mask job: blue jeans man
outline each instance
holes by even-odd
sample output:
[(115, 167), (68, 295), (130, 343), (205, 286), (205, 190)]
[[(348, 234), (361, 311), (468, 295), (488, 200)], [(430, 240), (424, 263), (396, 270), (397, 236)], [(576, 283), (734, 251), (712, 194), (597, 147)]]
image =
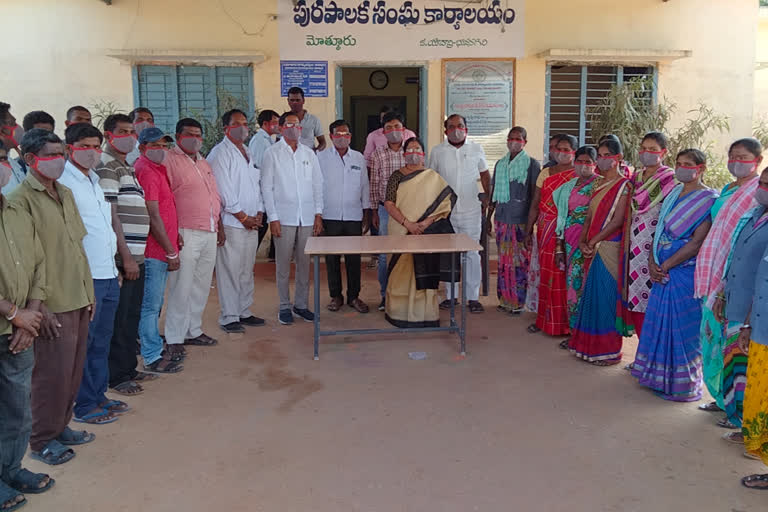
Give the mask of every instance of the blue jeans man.
[(145, 271), (144, 294), (141, 309), (141, 315), (139, 323), (139, 335), (141, 343), (141, 352), (145, 369), (150, 372), (165, 373), (175, 373), (182, 370), (183, 366), (163, 359), (163, 341), (159, 331), (159, 319), (163, 304), (168, 274), (168, 262), (147, 258), (145, 262)]

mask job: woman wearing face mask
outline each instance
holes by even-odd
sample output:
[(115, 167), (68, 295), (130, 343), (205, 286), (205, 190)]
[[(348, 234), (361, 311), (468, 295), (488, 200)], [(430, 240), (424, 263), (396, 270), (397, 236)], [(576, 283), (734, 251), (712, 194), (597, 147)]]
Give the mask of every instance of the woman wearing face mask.
[(583, 270), (586, 276), (573, 323), (569, 348), (574, 355), (597, 366), (608, 366), (621, 362), (622, 337), (615, 327), (615, 306), (619, 296), (618, 273), (630, 193), (630, 185), (622, 169), (623, 150), (620, 143), (615, 140), (607, 139), (598, 147), (597, 166), (602, 179), (595, 185), (589, 205), (589, 209), (579, 241), (579, 247), (584, 259)]
[[(599, 181), (599, 176), (596, 172), (597, 152), (592, 146), (583, 146), (576, 151), (574, 168), (576, 177), (554, 191), (553, 197), (558, 211), (556, 232), (558, 239), (555, 255), (557, 266), (566, 269), (567, 297), (569, 320), (569, 325), (572, 329), (586, 272), (584, 255), (579, 246), (583, 226), (588, 214), (590, 202), (594, 188)], [(559, 346), (564, 349), (568, 349), (568, 340), (564, 340)]]
[(701, 304), (694, 296), (694, 277), (697, 254), (711, 226), (710, 210), (718, 194), (702, 184), (701, 178), (706, 168), (706, 156), (699, 149), (687, 149), (677, 154), (675, 175), (679, 183), (663, 202), (649, 264), (653, 285), (632, 371), (641, 384), (653, 390), (662, 398), (674, 401), (697, 401), (702, 396), (701, 345), (699, 338), (699, 327), (701, 320)]
[[(745, 456), (768, 462), (768, 367), (768, 301), (765, 297), (768, 293), (768, 171), (764, 171), (759, 179), (760, 183), (753, 196), (758, 205), (742, 216), (735, 228), (726, 265), (724, 293), (726, 297), (725, 316), (728, 321), (729, 330), (734, 332), (740, 354), (748, 358), (746, 374), (740, 381), (738, 394), (743, 393), (743, 404), (740, 399), (736, 405), (740, 416), (743, 411), (743, 427), (741, 431), (727, 434), (723, 438), (734, 443), (745, 443)], [(747, 488), (768, 489), (768, 474), (747, 476), (741, 481)]]
[(529, 156), (525, 150), (527, 139), (527, 133), (524, 127), (514, 127), (509, 131), (507, 142), (508, 154), (497, 162), (492, 181), (492, 202), (489, 218), (495, 213), (495, 225), (489, 236), (496, 236), (498, 252), (498, 271), (497, 294), (499, 302), (498, 310), (514, 315), (522, 313), (526, 300), (530, 255), (530, 251), (524, 243), (526, 224), (529, 208), (534, 194), (536, 180), (541, 170), (540, 163)]
[[(700, 410), (717, 412), (725, 408), (724, 395), (735, 396), (736, 392), (732, 385), (742, 380), (737, 376), (746, 372), (746, 360), (735, 350), (728, 351), (729, 361), (724, 366), (724, 320), (723, 315), (724, 301), (722, 276), (728, 253), (723, 248), (729, 246), (733, 238), (735, 228), (740, 218), (753, 207), (755, 194), (759, 181), (758, 169), (762, 161), (762, 145), (754, 137), (736, 140), (730, 147), (728, 169), (736, 179), (724, 187), (711, 210), (713, 225), (697, 257), (695, 280), (695, 296), (703, 301), (700, 334), (702, 342), (703, 374), (705, 383), (714, 401), (700, 406)], [(737, 428), (736, 424), (730, 422), (726, 419), (719, 420), (718, 425), (727, 428)], [(724, 389), (723, 382), (729, 382), (729, 389)]]
[(640, 335), (652, 284), (648, 264), (651, 246), (658, 221), (661, 204), (675, 186), (674, 171), (662, 163), (667, 153), (667, 137), (659, 132), (650, 132), (643, 137), (638, 157), (644, 168), (639, 172), (634, 173), (631, 179), (632, 191), (630, 219), (627, 223), (623, 244), (623, 256), (619, 273), (621, 297), (618, 307), (618, 323), (620, 330), (624, 336)]
[(525, 242), (529, 245), (535, 223), (537, 230), (538, 262), (539, 268), (532, 267), (529, 279), (529, 291), (532, 280), (538, 287), (537, 319), (535, 323), (528, 326), (528, 332), (535, 333), (542, 331), (549, 335), (556, 336), (569, 334), (566, 292), (566, 281), (565, 270), (556, 263), (557, 242), (556, 229), (558, 212), (553, 199), (554, 190), (575, 177), (574, 160), (577, 141), (575, 137), (568, 135), (561, 135), (556, 145), (554, 155), (559, 164), (546, 169), (539, 174), (528, 220), (527, 229), (528, 237)]
[[(425, 168), (423, 144), (417, 138), (409, 138), (403, 146), (405, 166), (392, 174), (387, 183), (385, 206), (389, 214), (388, 233), (392, 235), (414, 235), (444, 233), (454, 233), (448, 218), (456, 201), (456, 194), (435, 171)], [(439, 284), (440, 255), (429, 255), (395, 254), (389, 260), (385, 307), (387, 321), (398, 327), (432, 327), (439, 326), (438, 292)]]

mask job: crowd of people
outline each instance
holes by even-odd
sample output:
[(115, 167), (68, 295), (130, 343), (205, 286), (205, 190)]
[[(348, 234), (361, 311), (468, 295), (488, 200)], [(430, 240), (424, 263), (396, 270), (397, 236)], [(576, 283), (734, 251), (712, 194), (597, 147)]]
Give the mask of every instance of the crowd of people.
[[(227, 334), (265, 325), (254, 304), (256, 254), (269, 229), (274, 249), (279, 324), (315, 320), (309, 308), (309, 261), (303, 249), (310, 236), (464, 234), (478, 242), (485, 228), (498, 244), (498, 311), (515, 317), (528, 310), (537, 314), (527, 331), (563, 337), (560, 347), (599, 367), (621, 362), (623, 337), (639, 335), (639, 347), (630, 374), (663, 398), (676, 401), (700, 401), (705, 384), (714, 400), (700, 409), (725, 412), (718, 425), (735, 430), (724, 439), (745, 445), (745, 455), (768, 461), (768, 205), (768, 172), (759, 174), (763, 148), (755, 138), (739, 139), (730, 147), (728, 168), (736, 179), (719, 193), (705, 186), (706, 155), (695, 148), (668, 157), (666, 136), (652, 131), (640, 141), (640, 169), (628, 168), (620, 139), (608, 134), (595, 146), (579, 146), (573, 135), (554, 135), (544, 167), (526, 152), (526, 128), (513, 126), (507, 137), (508, 152), (490, 173), (482, 146), (469, 140), (466, 118), (454, 113), (444, 121), (445, 141), (428, 151), (398, 112), (381, 109), (381, 128), (369, 134), (364, 153), (351, 149), (352, 126), (342, 118), (329, 124), (329, 145), (320, 120), (304, 108), (304, 92), (296, 87), (288, 92), (288, 111), (260, 110), (254, 135), (246, 112), (234, 108), (222, 116), (223, 139), (204, 156), (202, 123), (189, 117), (177, 121), (174, 135), (162, 132), (148, 108), (109, 115), (98, 129), (87, 108), (78, 105), (67, 110), (63, 142), (55, 133), (55, 118), (43, 111), (28, 112), (19, 126), (7, 103), (0, 103), (0, 251), (0, 380), (0, 511), (12, 511), (26, 504), (24, 495), (45, 492), (55, 483), (49, 476), (21, 468), (28, 444), (31, 457), (49, 465), (62, 465), (76, 456), (73, 447), (95, 441), (94, 433), (70, 428), (70, 421), (97, 426), (117, 421), (131, 406), (106, 396), (108, 389), (127, 397), (143, 393), (145, 382), (183, 371), (188, 346), (214, 346), (218, 341), (202, 330), (202, 317), (215, 271), (220, 327)], [(451, 254), (378, 256), (379, 309), (395, 327), (439, 326), (441, 310), (458, 305), (458, 288), (447, 290)], [(346, 294), (343, 287), (340, 255), (326, 257), (330, 312), (347, 307), (363, 315), (371, 308), (361, 299), (361, 255), (345, 254)], [(468, 254), (464, 283), (470, 313), (484, 313), (479, 297), (481, 272), (479, 253)], [(744, 478), (745, 486), (768, 489), (768, 474)], [(292, 262), (296, 273), (293, 301), (289, 284)]]

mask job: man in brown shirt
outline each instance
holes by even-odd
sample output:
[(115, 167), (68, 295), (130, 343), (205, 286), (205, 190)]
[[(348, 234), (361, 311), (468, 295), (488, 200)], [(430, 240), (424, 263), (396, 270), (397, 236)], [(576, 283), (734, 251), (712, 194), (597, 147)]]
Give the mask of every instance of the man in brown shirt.
[(40, 308), (42, 319), (39, 334), (34, 343), (35, 366), (32, 377), (31, 404), (32, 410), (31, 457), (51, 465), (63, 464), (76, 455), (69, 446), (93, 441), (94, 436), (86, 432), (71, 430), (68, 426), (73, 414), (73, 405), (81, 381), (85, 359), (91, 306), (94, 301), (93, 282), (82, 243), (86, 231), (70, 190), (56, 181), (64, 169), (64, 148), (59, 136), (41, 129), (33, 129), (23, 137), (21, 147), (29, 172), (23, 182), (9, 197), (10, 203), (30, 214), (45, 253), (46, 297)]

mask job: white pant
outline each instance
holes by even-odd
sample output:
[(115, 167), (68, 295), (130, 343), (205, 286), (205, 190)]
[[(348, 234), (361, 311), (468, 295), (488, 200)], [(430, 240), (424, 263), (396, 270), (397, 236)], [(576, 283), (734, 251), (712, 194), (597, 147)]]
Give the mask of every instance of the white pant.
[[(481, 264), (479, 252), (475, 251), (471, 251), (467, 253), (467, 259), (464, 282), (467, 300), (475, 301), (479, 299), (479, 293), (481, 284), (482, 276)], [(463, 213), (459, 214), (453, 212), (450, 219), (454, 231), (458, 234), (466, 234), (471, 239), (479, 243), (481, 235), (482, 217), (481, 210), (475, 212)], [(458, 300), (462, 299), (459, 290), (459, 284), (454, 284), (454, 297)], [(450, 298), (450, 284), (446, 284), (446, 298)]]
[(226, 242), (223, 247), (218, 248), (216, 267), (217, 288), (221, 310), (218, 323), (225, 325), (253, 315), (249, 308), (254, 303), (254, 268), (259, 239), (257, 230), (249, 230), (225, 226)]
[(217, 234), (213, 232), (181, 228), (179, 231), (185, 243), (180, 253), (180, 269), (174, 272), (169, 272), (168, 281), (168, 295), (165, 330), (167, 344), (180, 344), (186, 339), (194, 338), (202, 334), (202, 315), (208, 300), (216, 257), (217, 241)]

